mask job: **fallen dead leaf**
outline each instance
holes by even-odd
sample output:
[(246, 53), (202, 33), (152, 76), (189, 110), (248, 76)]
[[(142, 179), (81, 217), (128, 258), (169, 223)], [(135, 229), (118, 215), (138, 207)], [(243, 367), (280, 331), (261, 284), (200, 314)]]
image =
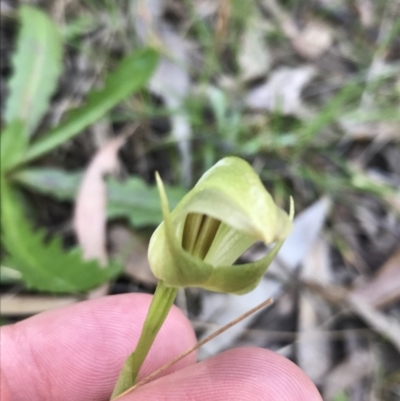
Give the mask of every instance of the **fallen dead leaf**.
[[(305, 27), (301, 31), (296, 27), (286, 31), (288, 32), (293, 47), (300, 55), (308, 59), (314, 60), (321, 56), (325, 51), (329, 49), (333, 41), (332, 32), (329, 26), (320, 21), (312, 19), (306, 23)], [(285, 23), (288, 24), (289, 20)]]
[(381, 308), (400, 300), (400, 246), (396, 251), (378, 271), (375, 277), (371, 279), (368, 283), (357, 288), (352, 293), (364, 300), (366, 302), (376, 307)]
[(267, 271), (267, 275), (285, 280), (289, 274), (294, 272), (296, 268), (305, 258), (316, 240), (319, 236), (328, 215), (330, 211), (332, 202), (328, 197), (324, 196), (312, 204), (296, 216), (295, 220), (294, 229), (284, 243), (278, 254), (276, 260), (280, 263), (271, 265)]
[(238, 55), (238, 62), (241, 72), (241, 76), (244, 81), (252, 80), (264, 76), (269, 70), (271, 62), (271, 57), (266, 43), (264, 40), (264, 32), (262, 28), (260, 18), (258, 17), (254, 17), (248, 20), (246, 29), (241, 39), (241, 50)]
[(379, 142), (386, 142), (391, 140), (400, 141), (400, 123), (395, 121), (359, 122), (346, 117), (339, 120), (341, 127), (345, 132), (345, 139), (358, 140), (370, 140), (372, 139)]
[(92, 160), (84, 174), (78, 193), (75, 205), (73, 220), (73, 225), (79, 244), (83, 250), (83, 255), (86, 260), (97, 259), (103, 266), (107, 263), (106, 238), (106, 204), (107, 200), (106, 185), (104, 181), (104, 175), (115, 172), (118, 167), (117, 153), (120, 148), (126, 141), (126, 134), (111, 140), (110, 140), (106, 146), (99, 150)]
[(273, 16), (279, 25), (283, 32), (290, 40), (294, 49), (302, 56), (311, 60), (313, 60), (321, 56), (331, 45), (333, 41), (332, 31), (328, 25), (319, 20), (313, 19), (306, 21), (304, 28), (301, 30), (293, 19), (279, 3), (274, 0), (263, 0), (262, 4)]
[(286, 115), (294, 115), (300, 118), (305, 118), (310, 117), (310, 112), (302, 102), (301, 97), (301, 92), (305, 86), (309, 83), (316, 73), (314, 67), (306, 65), (302, 67), (294, 68), (282, 67), (272, 72), (268, 80), (263, 84), (250, 90), (245, 99), (245, 104), (251, 109), (272, 111), (276, 111)]
[(219, 5), (218, 1), (212, 0), (194, 0), (193, 5), (194, 9), (199, 18), (203, 18), (201, 19), (208, 18), (213, 16), (217, 13)]
[[(326, 331), (321, 328), (322, 323), (328, 321), (332, 314), (329, 305), (317, 295), (307, 291), (302, 291), (300, 297), (298, 319), (298, 334), (296, 350), (298, 363), (315, 384), (321, 384), (330, 367), (331, 361), (330, 343), (329, 338), (325, 335)], [(301, 275), (301, 279), (312, 279), (322, 284), (331, 282), (333, 273), (330, 260), (329, 249), (329, 245), (326, 241), (320, 237), (313, 245), (310, 251), (302, 264)], [(317, 336), (317, 338), (311, 337), (310, 334)]]
[(362, 297), (342, 287), (330, 284), (321, 285), (312, 280), (303, 282), (305, 285), (317, 292), (328, 301), (338, 305), (343, 304), (346, 306), (360, 317), (376, 332), (380, 334), (389, 341), (400, 351), (400, 324), (396, 319), (386, 315), (369, 303)]
[(351, 356), (336, 367), (329, 374), (325, 382), (324, 395), (324, 399), (327, 401), (333, 401), (335, 397), (343, 390), (350, 388), (354, 384), (363, 378), (372, 374), (374, 370), (374, 364), (373, 355), (367, 350), (361, 350), (361, 349), (349, 355)]
[(397, 211), (397, 213), (400, 213), (400, 190), (396, 192), (398, 193), (387, 195), (386, 194), (385, 199), (392, 208)]
[(360, 20), (364, 27), (368, 28), (372, 27), (376, 16), (376, 11), (374, 5), (376, 4), (371, 0), (356, 0), (355, 5), (358, 11), (360, 18)]
[(369, 324), (369, 326), (389, 340), (397, 349), (400, 353), (400, 323), (395, 319), (381, 312), (358, 295), (353, 293), (348, 295), (347, 302), (353, 311), (357, 313), (361, 318)]
[(217, 50), (220, 50), (223, 43), (226, 37), (228, 29), (230, 19), (231, 15), (231, 0), (219, 0), (218, 14), (216, 23), (215, 28), (215, 46)]

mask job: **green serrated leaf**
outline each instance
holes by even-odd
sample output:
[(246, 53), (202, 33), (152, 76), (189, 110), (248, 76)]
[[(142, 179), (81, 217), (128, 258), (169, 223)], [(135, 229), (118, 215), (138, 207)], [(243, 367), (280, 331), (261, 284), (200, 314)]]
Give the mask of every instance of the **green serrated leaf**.
[(75, 250), (67, 253), (63, 251), (60, 238), (56, 237), (45, 244), (43, 231), (34, 232), (27, 221), (16, 194), (6, 181), (2, 179), (1, 203), (2, 221), (2, 241), (13, 262), (14, 268), (18, 268), (27, 287), (38, 290), (59, 293), (84, 292), (96, 287), (116, 276), (121, 269), (112, 264), (104, 268), (100, 267), (97, 261), (84, 262), (79, 251)]
[[(156, 187), (147, 185), (141, 178), (132, 176), (130, 178), (122, 182), (112, 179), (108, 180), (108, 211), (107, 213), (109, 218), (128, 218), (131, 224), (137, 228), (150, 225), (158, 225), (162, 220), (162, 216), (158, 194)], [(82, 172), (72, 173), (68, 173), (62, 170), (52, 169), (31, 168), (19, 172), (13, 175), (13, 179), (22, 184), (38, 192), (55, 197), (60, 200), (73, 200), (75, 199), (82, 176)], [(166, 190), (171, 206), (175, 207), (183, 197), (186, 191), (180, 187), (174, 187), (168, 186)]]
[(23, 5), (20, 9), (21, 28), (19, 34), (17, 44), (17, 50), (13, 57), (13, 68), (14, 72), (9, 83), (9, 96), (6, 103), (4, 116), (5, 122), (9, 124), (13, 121), (19, 119), (25, 123), (25, 134), (30, 137), (48, 108), (50, 98), (56, 89), (57, 81), (62, 69), (62, 48), (61, 37), (55, 24), (46, 14), (32, 7)]
[(62, 170), (54, 168), (30, 168), (18, 172), (12, 176), (13, 180), (35, 191), (45, 195), (48, 195), (62, 201), (67, 201), (74, 200), (77, 194), (79, 186), (83, 176), (83, 172), (66, 172)]
[(28, 139), (25, 133), (25, 124), (20, 120), (14, 120), (2, 131), (0, 139), (0, 165), (1, 173), (4, 174), (8, 171), (8, 167), (12, 165), (19, 160), (25, 151), (28, 143)]
[(55, 128), (50, 131), (40, 139), (32, 144), (25, 156), (23, 162), (26, 162), (39, 157), (43, 155), (77, 135), (84, 129), (95, 122), (107, 113), (110, 109), (134, 92), (143, 87), (151, 76), (157, 64), (158, 55), (154, 49), (145, 49), (136, 52), (130, 55), (121, 61), (117, 69), (106, 77), (104, 87), (100, 90), (94, 90), (89, 93), (87, 101), (83, 106), (70, 111), (65, 121)]

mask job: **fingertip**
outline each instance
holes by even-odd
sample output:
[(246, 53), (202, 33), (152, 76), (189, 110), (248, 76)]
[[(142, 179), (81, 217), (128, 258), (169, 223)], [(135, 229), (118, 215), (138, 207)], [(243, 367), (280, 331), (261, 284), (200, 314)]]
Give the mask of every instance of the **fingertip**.
[[(145, 294), (122, 294), (79, 303), (59, 310), (50, 311), (2, 329), (2, 367), (7, 377), (13, 394), (17, 394), (16, 400), (72, 400), (102, 399), (110, 395), (126, 357), (135, 349), (152, 297)], [(194, 344), (196, 340), (194, 332), (189, 321), (178, 308), (173, 307), (160, 331), (142, 368), (140, 376), (145, 376), (157, 369)], [(164, 374), (170, 373), (195, 362), (196, 353), (188, 356), (169, 369)]]
[(189, 400), (194, 401), (206, 399), (210, 401), (225, 399), (241, 401), (249, 400), (278, 401), (322, 401), (317, 389), (308, 377), (293, 363), (280, 355), (264, 349), (248, 347), (230, 350), (214, 357), (159, 379), (140, 388), (123, 400), (126, 401), (134, 400), (136, 401), (145, 400), (151, 396), (155, 399), (173, 399), (179, 401)]
[(11, 393), (9, 385), (7, 380), (2, 370), (0, 368), (0, 401), (11, 401)]

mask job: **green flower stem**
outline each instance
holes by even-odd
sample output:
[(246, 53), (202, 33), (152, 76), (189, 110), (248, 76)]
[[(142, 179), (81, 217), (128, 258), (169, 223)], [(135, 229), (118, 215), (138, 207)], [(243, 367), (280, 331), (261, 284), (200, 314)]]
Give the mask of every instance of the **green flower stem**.
[(165, 286), (163, 282), (159, 281), (155, 292), (147, 315), (143, 327), (140, 338), (135, 350), (127, 359), (123, 367), (111, 397), (111, 401), (137, 383), (136, 382), (139, 371), (157, 335), (169, 312), (173, 304), (179, 288)]

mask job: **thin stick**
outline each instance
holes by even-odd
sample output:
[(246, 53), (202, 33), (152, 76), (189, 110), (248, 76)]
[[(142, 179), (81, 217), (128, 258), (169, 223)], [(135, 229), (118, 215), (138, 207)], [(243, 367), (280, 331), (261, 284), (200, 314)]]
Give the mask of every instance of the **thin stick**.
[(249, 316), (266, 307), (273, 303), (273, 298), (270, 298), (256, 306), (232, 321), (197, 343), (192, 347), (182, 353), (157, 370), (153, 372), (135, 385), (118, 396), (113, 400), (115, 401), (126, 395), (130, 393), (139, 387), (147, 383), (174, 364), (202, 346), (203, 345), (222, 333)]

